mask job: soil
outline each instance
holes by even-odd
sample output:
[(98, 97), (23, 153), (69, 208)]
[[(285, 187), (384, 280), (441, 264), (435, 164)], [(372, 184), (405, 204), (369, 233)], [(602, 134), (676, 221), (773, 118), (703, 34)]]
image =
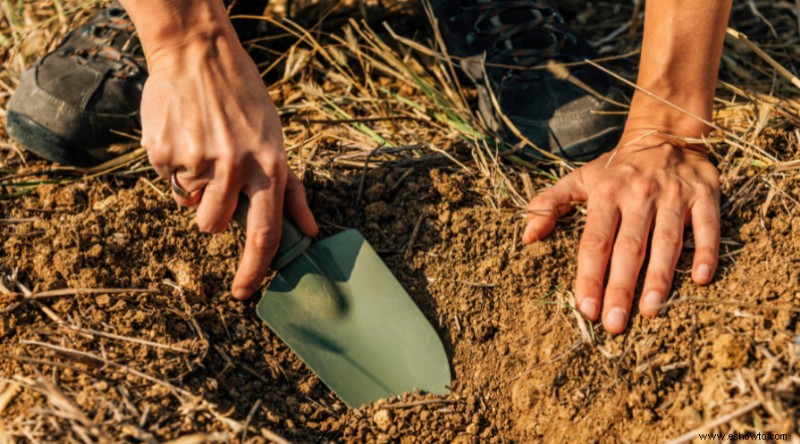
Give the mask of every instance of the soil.
[[(5, 313), (0, 324), (0, 375), (25, 387), (5, 409), (6, 418), (23, 418), (49, 404), (56, 410), (44, 381), (53, 380), (65, 398), (108, 436), (146, 441), (172, 439), (191, 432), (229, 432), (217, 414), (248, 424), (253, 436), (264, 428), (296, 442), (476, 442), (643, 441), (678, 434), (707, 420), (710, 412), (724, 411), (731, 398), (765, 384), (786, 387), (774, 393), (794, 403), (794, 382), (785, 383), (798, 371), (793, 342), (798, 333), (796, 308), (800, 292), (800, 219), (780, 211), (766, 215), (747, 209), (724, 224), (725, 235), (736, 240), (711, 287), (697, 288), (682, 270), (678, 272), (673, 300), (680, 300), (656, 320), (636, 316), (625, 335), (608, 336), (596, 325), (594, 342), (585, 338), (568, 303), (579, 231), (575, 223), (563, 225), (553, 238), (525, 248), (519, 244), (520, 219), (513, 208), (492, 209), (483, 198), (489, 184), (451, 168), (417, 164), (400, 184), (404, 169), (381, 167), (366, 172), (361, 229), (433, 324), (446, 345), (454, 376), (453, 395), (440, 400), (417, 394), (358, 410), (347, 410), (255, 315), (254, 302), (234, 302), (228, 290), (241, 248), (242, 233), (235, 227), (215, 236), (198, 233), (189, 210), (178, 208), (143, 179), (113, 181), (93, 180), (66, 185), (40, 186), (34, 193), (6, 206), (5, 218), (34, 220), (2, 224), (2, 267), (7, 287), (11, 276), (35, 293), (64, 288), (149, 289), (149, 293), (72, 294), (26, 302), (18, 296), (2, 296), (4, 309), (25, 302)], [(307, 174), (305, 180), (325, 237), (352, 223), (360, 173), (342, 173), (337, 183)], [(173, 390), (98, 361), (42, 347), (39, 342), (87, 352), (142, 372), (196, 396), (192, 402)], [(67, 325), (155, 341), (184, 349), (182, 353), (83, 333)], [(71, 434), (67, 420), (42, 423), (41, 427), (53, 438)], [(798, 426), (792, 409), (775, 432), (789, 433)], [(417, 223), (421, 227), (410, 245), (411, 236)], [(197, 399), (214, 405), (215, 414)], [(679, 269), (689, 268), (686, 256)]]
[[(255, 314), (256, 297), (244, 303), (231, 298), (230, 287), (242, 246), (243, 232), (234, 226), (216, 236), (198, 232), (191, 210), (177, 207), (152, 172), (95, 177), (54, 175), (50, 165), (30, 157), (25, 165), (15, 165), (7, 180), (61, 178), (60, 183), (38, 185), (29, 193), (0, 201), (0, 425), (0, 441), (161, 442), (183, 438), (180, 442), (374, 442), (378, 443), (649, 442), (676, 437), (745, 406), (751, 407), (708, 431), (787, 433), (797, 442), (800, 357), (800, 216), (800, 186), (790, 173), (773, 177), (753, 167), (723, 170), (723, 255), (713, 284), (700, 288), (689, 277), (693, 237), (688, 233), (669, 303), (658, 318), (646, 319), (634, 311), (627, 332), (613, 337), (576, 315), (570, 306), (582, 217), (579, 211), (562, 222), (552, 237), (527, 247), (520, 244), (523, 216), (511, 193), (498, 188), (497, 174), (483, 172), (464, 144), (450, 144), (446, 152), (460, 163), (401, 154), (378, 155), (366, 169), (342, 163), (310, 164), (293, 160), (292, 167), (301, 175), (324, 238), (350, 226), (359, 228), (431, 322), (444, 343), (453, 371), (452, 395), (444, 397), (413, 393), (354, 410), (347, 409)], [(800, 158), (793, 132), (777, 123), (764, 130), (758, 142), (784, 161)], [(539, 190), (553, 183), (536, 174), (529, 188), (522, 168), (498, 166), (518, 190)]]

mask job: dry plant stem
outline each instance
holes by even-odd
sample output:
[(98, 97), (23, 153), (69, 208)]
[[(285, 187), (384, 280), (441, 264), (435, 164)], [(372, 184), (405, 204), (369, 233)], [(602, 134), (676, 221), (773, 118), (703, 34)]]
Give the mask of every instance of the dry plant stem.
[(456, 401), (448, 399), (425, 399), (427, 400), (422, 400), (403, 403), (397, 403), (385, 404), (381, 406), (382, 408), (393, 409), (412, 408), (417, 406), (437, 404), (455, 404)]
[[(236, 432), (242, 430), (243, 425), (218, 413), (214, 406), (203, 399), (199, 398), (190, 392), (180, 388), (170, 383), (159, 379), (125, 365), (117, 363), (91, 353), (68, 348), (32, 340), (23, 340), (19, 342), (28, 345), (33, 345), (46, 348), (62, 354), (76, 356), (108, 366), (113, 367), (143, 379), (171, 390), (176, 397), (185, 405), (189, 403), (196, 405), (207, 410), (217, 419), (228, 426)], [(280, 436), (271, 432), (267, 432), (273, 436), (278, 437)], [(262, 434), (266, 429), (261, 429)]]
[(758, 47), (757, 45), (750, 41), (747, 35), (731, 28), (727, 28), (727, 33), (739, 41), (752, 50), (772, 67), (782, 76), (792, 83), (795, 87), (800, 88), (800, 79)]
[(60, 289), (31, 293), (28, 297), (32, 299), (44, 299), (61, 297), (63, 296), (103, 294), (124, 294), (128, 293), (133, 294), (138, 294), (147, 293), (151, 294), (155, 293), (154, 291), (145, 289), (113, 289), (109, 288), (89, 289), (77, 289), (70, 288), (66, 289)]
[(780, 162), (774, 156), (766, 152), (761, 148), (743, 139), (739, 136), (731, 131), (720, 126), (707, 119), (695, 114), (690, 111), (655, 93), (630, 81), (608, 69), (600, 65), (589, 60), (586, 60), (587, 63), (631, 87), (637, 91), (653, 99), (661, 102), (665, 105), (672, 108), (701, 123), (709, 126), (723, 133), (735, 141), (739, 143), (742, 149), (748, 149), (756, 151), (759, 157), (775, 163)]
[(1, 387), (6, 389), (0, 395), (0, 418), (2, 418), (2, 414), (17, 394), (21, 391), (21, 387), (15, 382), (10, 382)]
[(176, 394), (184, 397), (183, 401), (195, 397), (192, 393), (175, 386), (167, 382), (151, 376), (122, 364), (117, 363), (91, 353), (77, 350), (33, 340), (23, 340), (19, 342), (26, 345), (32, 345), (50, 349), (56, 352), (66, 355), (79, 357), (89, 361), (117, 368), (138, 377), (166, 388), (172, 391)]
[(77, 333), (87, 333), (94, 336), (99, 337), (142, 345), (171, 351), (185, 354), (189, 354), (192, 352), (183, 348), (168, 344), (164, 344), (152, 341), (121, 335), (113, 334), (73, 325), (68, 323), (60, 324), (60, 326), (69, 331)]
[(667, 444), (680, 444), (692, 441), (692, 440), (697, 438), (699, 433), (710, 430), (725, 424), (751, 411), (760, 406), (760, 401), (752, 401), (744, 406), (728, 414), (719, 417), (674, 439), (667, 442)]

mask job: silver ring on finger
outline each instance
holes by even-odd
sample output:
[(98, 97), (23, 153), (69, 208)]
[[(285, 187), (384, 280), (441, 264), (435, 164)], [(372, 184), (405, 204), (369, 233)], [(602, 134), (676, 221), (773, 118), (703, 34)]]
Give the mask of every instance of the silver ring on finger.
[(172, 190), (176, 193), (175, 194), (182, 198), (189, 198), (199, 190), (189, 191), (185, 189), (178, 183), (177, 178), (177, 171), (173, 171), (170, 181)]

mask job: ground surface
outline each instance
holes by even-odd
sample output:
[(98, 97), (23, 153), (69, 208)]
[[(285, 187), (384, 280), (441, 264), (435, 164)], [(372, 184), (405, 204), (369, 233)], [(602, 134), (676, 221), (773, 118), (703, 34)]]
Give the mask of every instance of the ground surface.
[[(448, 88), (441, 97), (427, 90), (452, 78), (425, 54), (415, 54), (380, 31), (398, 52), (396, 59), (362, 24), (352, 23), (340, 45), (323, 46), (325, 36), (300, 45), (288, 35), (284, 63), (270, 90), (284, 114), (291, 166), (302, 176), (324, 237), (356, 225), (380, 254), (435, 327), (446, 346), (455, 378), (451, 397), (412, 396), (348, 411), (255, 315), (255, 300), (242, 304), (231, 299), (229, 288), (241, 249), (242, 233), (236, 227), (214, 237), (197, 232), (191, 210), (177, 209), (141, 155), (129, 163), (85, 174), (66, 172), (17, 150), (3, 134), (0, 158), (0, 441), (156, 441), (335, 442), (650, 442), (677, 437), (707, 423), (705, 431), (786, 433), (797, 442), (800, 273), (799, 162), (796, 91), (749, 51), (729, 41), (722, 80), (739, 84), (721, 87), (717, 121), (737, 137), (714, 145), (715, 159), (723, 173), (723, 257), (713, 284), (699, 289), (688, 276), (692, 243), (689, 233), (669, 304), (657, 319), (635, 315), (627, 333), (613, 337), (579, 319), (569, 306), (582, 218), (579, 213), (561, 223), (554, 237), (532, 246), (521, 246), (522, 205), (533, 193), (552, 184), (549, 174), (564, 174), (565, 166), (547, 166), (548, 175), (524, 168), (511, 156), (496, 160), (455, 121), (436, 117), (439, 109), (456, 110), (469, 125), (474, 123)], [(67, 23), (41, 22), (54, 7), (44, 0), (12, 21), (5, 2), (4, 104), (23, 67), (66, 32)], [(610, 53), (635, 49), (635, 37), (601, 40), (632, 17), (631, 6), (578, 10), (574, 22)], [(794, 55), (795, 46), (777, 44), (765, 22), (746, 5), (738, 5), (732, 26), (745, 30), (783, 64)], [(797, 19), (778, 3), (758, 2), (776, 34), (796, 43)], [(326, 18), (328, 30), (340, 30), (350, 16), (360, 21), (361, 10), (342, 7)], [(427, 45), (431, 33), (400, 20), (392, 28)], [(332, 120), (399, 115), (407, 120), (337, 123)], [(80, 21), (96, 4), (86, 4), (63, 15)], [(384, 20), (380, 9), (366, 11), (370, 22)], [(636, 61), (622, 60), (615, 67), (623, 72)], [(309, 13), (303, 27), (312, 28), (317, 17)], [(415, 84), (402, 67), (422, 78)], [(398, 12), (418, 13), (402, 3)], [(605, 17), (609, 26), (591, 25)]]

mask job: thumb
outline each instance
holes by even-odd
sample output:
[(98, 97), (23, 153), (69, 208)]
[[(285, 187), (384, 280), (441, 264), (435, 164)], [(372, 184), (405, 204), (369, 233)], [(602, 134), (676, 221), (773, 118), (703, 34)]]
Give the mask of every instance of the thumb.
[(555, 226), (558, 218), (563, 216), (571, 210), (576, 202), (586, 201), (586, 193), (580, 175), (580, 169), (560, 179), (554, 186), (535, 197), (530, 201), (526, 209), (527, 213), (526, 226), (522, 239), (525, 244), (530, 244), (542, 239), (551, 233)]

